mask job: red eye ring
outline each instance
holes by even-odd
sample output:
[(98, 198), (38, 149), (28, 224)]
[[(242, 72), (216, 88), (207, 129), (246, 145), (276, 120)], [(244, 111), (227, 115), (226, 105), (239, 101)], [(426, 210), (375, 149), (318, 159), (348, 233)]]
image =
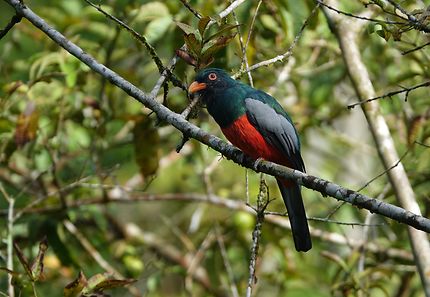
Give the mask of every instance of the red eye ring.
[(217, 79), (217, 75), (214, 73), (210, 73), (208, 76), (209, 80), (213, 80), (212, 81)]

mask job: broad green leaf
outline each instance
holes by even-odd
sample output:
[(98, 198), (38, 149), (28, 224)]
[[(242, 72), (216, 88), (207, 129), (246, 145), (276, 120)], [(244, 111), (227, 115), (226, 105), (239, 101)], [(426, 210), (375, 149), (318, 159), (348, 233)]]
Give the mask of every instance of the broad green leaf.
[(172, 22), (170, 15), (165, 17), (161, 17), (149, 22), (145, 30), (144, 35), (149, 43), (153, 43), (163, 38), (170, 25)]
[(196, 56), (199, 56), (201, 52), (202, 48), (202, 46), (200, 42), (197, 39), (194, 34), (188, 34), (184, 36), (184, 39), (188, 49)]
[(163, 2), (157, 1), (153, 1), (155, 2), (151, 2), (141, 5), (135, 20), (139, 22), (142, 21), (147, 21), (170, 16), (170, 13), (168, 8)]
[(181, 49), (177, 49), (175, 52), (177, 56), (184, 60), (186, 62), (190, 65), (195, 66), (197, 66), (197, 62), (196, 58), (188, 53), (188, 52)]
[(100, 282), (95, 286), (94, 291), (95, 292), (102, 292), (109, 289), (124, 287), (133, 283), (137, 281), (138, 280), (132, 279), (107, 279)]
[(187, 24), (181, 22), (175, 21), (175, 24), (187, 35), (192, 34), (196, 34), (194, 35), (199, 36), (199, 32), (192, 27)]
[(113, 278), (111, 274), (106, 273), (102, 274), (97, 274), (88, 279), (87, 284), (83, 290), (81, 291), (84, 296), (94, 293), (99, 293), (109, 289), (115, 288), (124, 287), (135, 282), (135, 279), (117, 279)]
[(205, 16), (203, 17), (199, 20), (198, 27), (199, 32), (201, 36), (203, 36), (206, 28), (211, 19), (209, 16)]
[(231, 24), (226, 24), (228, 25), (221, 26), (220, 30), (218, 30), (218, 31), (207, 38), (205, 39), (204, 40), (205, 43), (213, 40), (218, 37), (226, 34), (230, 31), (234, 29), (239, 27), (241, 25)]
[(213, 55), (220, 50), (226, 46), (235, 37), (236, 33), (232, 34), (234, 35), (227, 36), (223, 36), (219, 37), (214, 41), (210, 43), (208, 43), (209, 47), (203, 50), (203, 53), (199, 61), (200, 62), (207, 65), (211, 63), (211, 60), (213, 60)]
[(87, 284), (87, 280), (85, 276), (82, 271), (80, 271), (78, 277), (72, 282), (67, 285), (64, 289), (64, 297), (78, 297), (80, 296), (82, 291)]
[(137, 121), (133, 130), (133, 140), (135, 151), (136, 161), (140, 169), (140, 174), (144, 177), (155, 174), (158, 168), (160, 155), (160, 138), (157, 130), (154, 125), (154, 123), (148, 116)]
[(279, 24), (276, 21), (272, 15), (264, 14), (260, 16), (261, 21), (264, 27), (278, 34), (279, 33), (283, 32), (282, 31)]

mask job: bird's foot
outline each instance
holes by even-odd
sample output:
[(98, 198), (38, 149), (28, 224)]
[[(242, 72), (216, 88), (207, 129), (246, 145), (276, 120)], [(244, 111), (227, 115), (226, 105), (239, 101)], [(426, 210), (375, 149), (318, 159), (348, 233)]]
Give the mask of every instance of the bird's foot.
[(259, 165), (263, 160), (264, 162), (264, 159), (263, 158), (259, 158), (254, 162), (253, 169), (258, 172), (258, 169), (257, 169)]

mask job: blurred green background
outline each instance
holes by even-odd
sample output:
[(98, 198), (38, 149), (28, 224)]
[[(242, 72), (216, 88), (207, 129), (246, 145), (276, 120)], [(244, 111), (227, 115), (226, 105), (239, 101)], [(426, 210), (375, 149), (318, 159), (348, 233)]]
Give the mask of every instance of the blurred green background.
[[(88, 278), (106, 270), (82, 244), (83, 236), (108, 264), (124, 277), (138, 279), (134, 285), (142, 296), (232, 296), (231, 285), (235, 284), (240, 296), (245, 295), (254, 218), (250, 213), (187, 199), (195, 194), (202, 198), (210, 192), (218, 197), (246, 202), (245, 169), (221, 157), (218, 153), (194, 140), (188, 141), (179, 154), (174, 152), (182, 137), (180, 132), (158, 120), (150, 111), (96, 74), (53, 42), (24, 18), (0, 42), (0, 182), (3, 190), (0, 194), (0, 267), (6, 266), (8, 204), (6, 195), (15, 200), (15, 211), (27, 209), (13, 224), (13, 236), (30, 260), (36, 256), (39, 242), (46, 234), (49, 246), (45, 259), (45, 277), (34, 285), (38, 296), (61, 296), (65, 286), (75, 279), (81, 269)], [(268, 221), (264, 223), (257, 267), (256, 296), (424, 296), (412, 258), (405, 227), (347, 204), (331, 215), (340, 202), (303, 188), (306, 209), (312, 229), (314, 248), (306, 254), (295, 253), (290, 231)], [(310, 20), (290, 59), (252, 71), (255, 87), (268, 92), (278, 99), (293, 118), (301, 136), (303, 156), (308, 173), (356, 190), (383, 171), (365, 119), (359, 106), (349, 111), (346, 106), (358, 100), (349, 80), (338, 44), (322, 12), (318, 11)], [(51, 25), (94, 57), (146, 92), (150, 91), (159, 77), (158, 69), (142, 44), (82, 0), (54, 1), (24, 1)], [(403, 51), (428, 42), (428, 36), (414, 30), (364, 22), (359, 41), (362, 56), (378, 95), (429, 80), (429, 47), (402, 56)], [(379, 102), (392, 133), (406, 169), (425, 217), (430, 211), (429, 180), (430, 148), (416, 143), (429, 144), (429, 88), (420, 88), (410, 93), (406, 102), (402, 94)], [(252, 31), (246, 53), (250, 65), (284, 54), (315, 5), (314, 1), (267, 0), (259, 8), (254, 27), (250, 26), (259, 1), (246, 1), (224, 20), (233, 25), (237, 19), (243, 39)], [(165, 65), (184, 42), (183, 33), (174, 20), (197, 27), (198, 19), (179, 1), (112, 0), (95, 2), (145, 36)], [(216, 53), (213, 66), (224, 68), (233, 74), (241, 69), (242, 51), (238, 34), (227, 47)], [(363, 189), (362, 193), (397, 203), (384, 175)], [(228, 5), (229, 1), (193, 0), (188, 3), (202, 15), (215, 16)], [(184, 91), (169, 84), (166, 106), (179, 113), (190, 103)], [(391, 17), (374, 6), (364, 6), (370, 1), (350, 1), (340, 4), (339, 9), (357, 14), (368, 9), (374, 9), (374, 18), (383, 19)], [(34, 291), (16, 256), (13, 269), (21, 274), (16, 283), (16, 296), (32, 296)], [(203, 108), (190, 121), (220, 138), (222, 133)], [(186, 84), (195, 76), (193, 67), (180, 60), (173, 73)], [(255, 204), (259, 183), (259, 174), (248, 171), (250, 203)], [(3, 0), (0, 4), (0, 28), (4, 28), (14, 12)], [(428, 1), (403, 1), (402, 5), (411, 12), (429, 5)], [(151, 195), (154, 201), (100, 203), (104, 199), (137, 199)], [(271, 198), (280, 198), (274, 179), (266, 176)], [(329, 216), (332, 221), (373, 224), (367, 228), (317, 220)], [(0, 292), (7, 295), (7, 273), (0, 270)], [(285, 212), (281, 198), (269, 204), (269, 211)], [(113, 296), (133, 295), (132, 290), (120, 288), (108, 292)], [(356, 243), (364, 239), (373, 248), (363, 249)], [(81, 237), (68, 229), (66, 221), (76, 226)], [(61, 209), (61, 200), (74, 207)], [(162, 90), (156, 100), (164, 101)], [(201, 272), (202, 280), (191, 278)], [(164, 248), (178, 256), (171, 258)]]

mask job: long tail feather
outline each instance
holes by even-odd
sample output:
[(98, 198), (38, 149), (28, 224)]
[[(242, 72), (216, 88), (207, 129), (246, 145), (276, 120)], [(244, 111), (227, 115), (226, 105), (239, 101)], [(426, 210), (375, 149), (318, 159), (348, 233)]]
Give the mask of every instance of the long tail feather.
[(306, 252), (312, 248), (312, 244), (306, 215), (299, 185), (294, 183), (278, 180), (278, 185), (280, 189), (284, 202), (286, 206), (290, 222), (295, 245), (296, 250)]

